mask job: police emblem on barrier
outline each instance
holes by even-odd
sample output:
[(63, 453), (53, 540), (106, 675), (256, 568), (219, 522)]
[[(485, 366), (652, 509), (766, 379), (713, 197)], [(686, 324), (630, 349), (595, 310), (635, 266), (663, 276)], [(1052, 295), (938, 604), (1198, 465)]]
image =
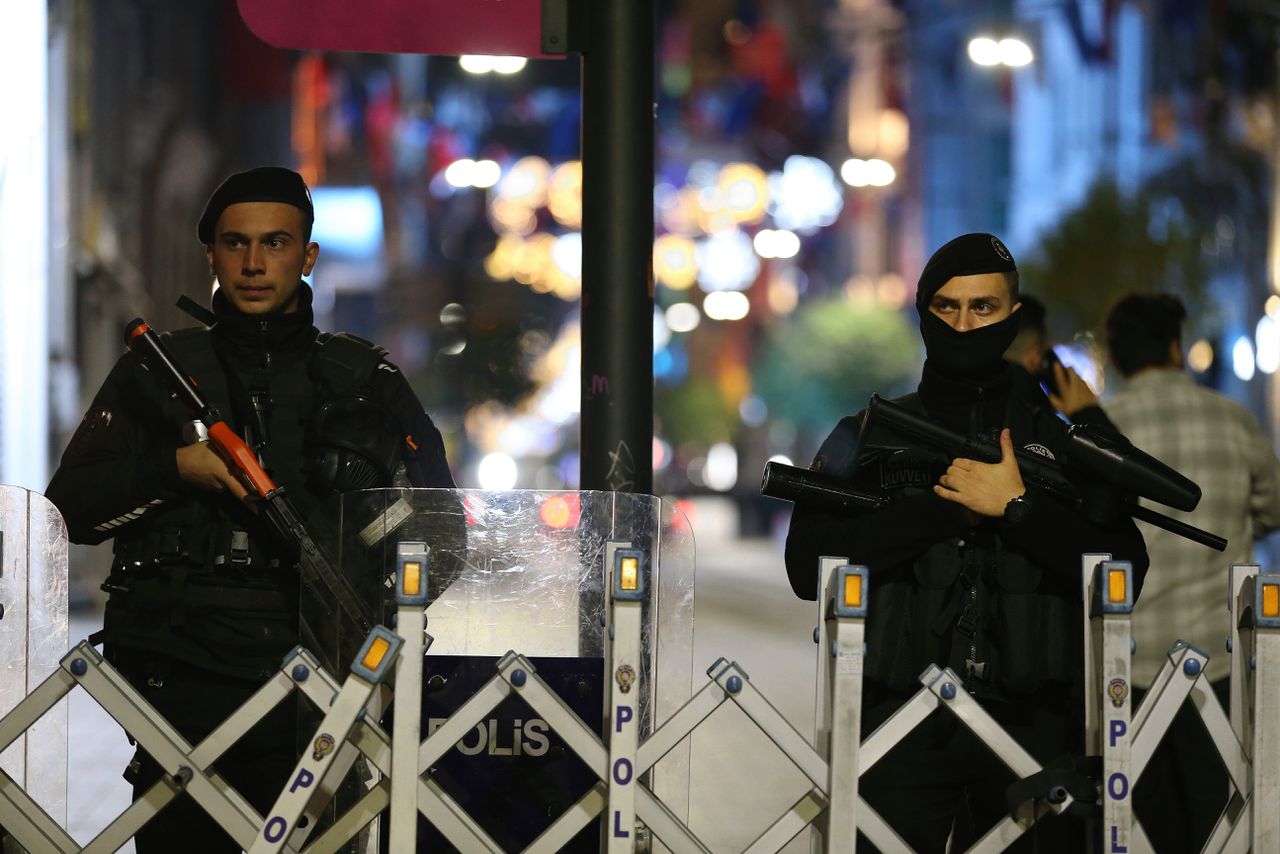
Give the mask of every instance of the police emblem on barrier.
[(617, 669), (615, 676), (622, 693), (629, 693), (632, 684), (635, 680), (635, 670), (629, 665), (624, 664)]
[(1119, 678), (1115, 678), (1110, 681), (1107, 688), (1107, 693), (1114, 707), (1119, 708), (1123, 706), (1128, 694), (1128, 686), (1126, 680)]
[(332, 751), (335, 745), (335, 741), (331, 735), (322, 733), (315, 740), (313, 746), (313, 759), (318, 761)]

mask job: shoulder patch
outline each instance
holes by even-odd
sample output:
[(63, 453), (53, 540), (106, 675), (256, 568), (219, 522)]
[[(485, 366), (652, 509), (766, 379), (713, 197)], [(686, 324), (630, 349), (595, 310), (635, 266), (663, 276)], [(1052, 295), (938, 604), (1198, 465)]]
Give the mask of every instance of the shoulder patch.
[(87, 411), (68, 445), (67, 454), (73, 458), (93, 451), (104, 442), (112, 422), (112, 409), (104, 407), (97, 407)]

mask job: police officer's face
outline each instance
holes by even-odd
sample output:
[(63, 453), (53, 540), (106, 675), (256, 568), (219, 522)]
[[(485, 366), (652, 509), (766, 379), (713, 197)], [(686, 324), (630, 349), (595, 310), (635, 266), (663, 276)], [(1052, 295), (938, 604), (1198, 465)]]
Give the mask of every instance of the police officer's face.
[(1011, 299), (1008, 283), (1004, 275), (1000, 273), (979, 274), (953, 277), (935, 293), (928, 309), (957, 331), (963, 332), (1004, 320), (1020, 305)]
[(211, 270), (225, 295), (239, 311), (247, 314), (290, 313), (296, 311), (301, 277), (310, 273), (319, 251), (319, 244), (304, 242), (302, 212), (292, 205), (276, 202), (243, 202), (228, 206), (220, 216), (215, 227), (213, 242), (206, 250)]

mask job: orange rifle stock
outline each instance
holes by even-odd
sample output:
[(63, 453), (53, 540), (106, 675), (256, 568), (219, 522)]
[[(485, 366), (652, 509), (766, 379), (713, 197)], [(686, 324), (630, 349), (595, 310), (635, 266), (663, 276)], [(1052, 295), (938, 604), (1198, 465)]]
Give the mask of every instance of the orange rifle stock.
[(223, 419), (217, 408), (203, 397), (192, 378), (180, 366), (157, 333), (141, 318), (136, 318), (126, 326), (125, 341), (128, 348), (151, 365), (169, 386), (174, 396), (192, 412), (208, 429), (210, 444), (249, 494), (260, 500), (266, 516), (282, 540), (299, 551), (298, 563), (303, 572), (331, 594), (339, 608), (354, 622), (360, 635), (366, 634), (374, 622), (360, 604), (360, 598), (348, 580), (339, 573), (321, 551), (285, 494), (285, 488), (276, 484), (262, 467), (256, 455), (243, 440)]

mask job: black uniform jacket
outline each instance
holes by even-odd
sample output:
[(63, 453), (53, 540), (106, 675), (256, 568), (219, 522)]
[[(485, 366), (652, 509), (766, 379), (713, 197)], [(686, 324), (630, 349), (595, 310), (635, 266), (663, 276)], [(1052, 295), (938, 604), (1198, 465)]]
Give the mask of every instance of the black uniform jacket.
[[(297, 642), (298, 580), (288, 551), (258, 515), (228, 495), (194, 488), (180, 479), (175, 450), (191, 440), (182, 436), (182, 424), (191, 418), (167, 393), (167, 386), (130, 352), (121, 356), (95, 397), (49, 485), (47, 495), (64, 516), (73, 542), (94, 544), (115, 537), (115, 563), (107, 585), (106, 643), (117, 651), (128, 648), (167, 655), (231, 675), (257, 678)], [(219, 321), (207, 332), (193, 330), (175, 335), (169, 343), (183, 362), (178, 345), (185, 334), (192, 363), (184, 365), (234, 430), (247, 436), (255, 422), (267, 440), (262, 452), (269, 472), (305, 519), (327, 496), (316, 492), (303, 473), (307, 422), (327, 393), (314, 365), (319, 333), (312, 324), (310, 288), (303, 286), (297, 313), (265, 317), (242, 315), (218, 292), (212, 305)], [(375, 365), (364, 385), (411, 439), (402, 450), (402, 477), (415, 487), (453, 488), (441, 437), (401, 373), (368, 345)]]
[[(870, 569), (867, 678), (898, 691), (918, 688), (917, 677), (930, 663), (953, 667), (971, 683), (995, 694), (1030, 692), (1047, 682), (1074, 683), (1080, 654), (1081, 554), (1106, 553), (1133, 563), (1137, 588), (1147, 569), (1145, 546), (1133, 521), (1126, 514), (1099, 524), (1086, 518), (1066, 501), (1028, 486), (1031, 511), (1019, 524), (979, 516), (934, 494), (932, 488), (951, 461), (907, 441), (859, 447), (860, 415), (843, 419), (821, 448), (812, 466), (868, 491), (888, 493), (894, 500), (880, 511), (851, 518), (796, 504), (786, 544), (786, 566), (794, 592), (803, 599), (816, 599), (819, 556), (838, 555)], [(1000, 428), (1009, 426), (1015, 447), (1057, 458), (1066, 431), (1038, 387), (1023, 371), (1004, 370), (979, 383), (952, 380), (926, 364), (918, 394), (899, 401), (960, 434), (997, 441)]]
[[(191, 496), (193, 490), (179, 478), (175, 452), (184, 442), (173, 422), (173, 408), (159, 379), (150, 375), (132, 354), (127, 353), (119, 359), (95, 397), (45, 492), (65, 517), (72, 542), (94, 544), (116, 536), (140, 523), (151, 509), (163, 503)], [(246, 370), (276, 371), (280, 362), (309, 356), (319, 333), (312, 324), (310, 288), (303, 288), (300, 311), (264, 322), (235, 312), (218, 292), (213, 303), (219, 321), (214, 332), (221, 352), (228, 354), (233, 365), (243, 365)], [(442, 438), (401, 373), (386, 361), (387, 369), (375, 372), (371, 381), (379, 384), (379, 397), (406, 421), (417, 425), (412, 433), (419, 448), (416, 465), (406, 468), (409, 481), (416, 487), (451, 488), (455, 485), (446, 462)], [(235, 412), (222, 413), (234, 424)]]

